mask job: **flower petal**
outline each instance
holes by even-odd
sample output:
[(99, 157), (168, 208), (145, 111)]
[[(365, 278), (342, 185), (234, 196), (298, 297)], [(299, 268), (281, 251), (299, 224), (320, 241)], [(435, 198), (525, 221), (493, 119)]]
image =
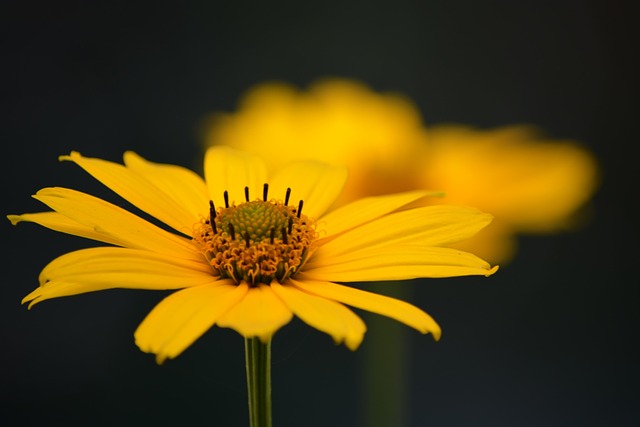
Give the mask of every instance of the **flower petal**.
[(245, 296), (249, 287), (245, 284), (235, 285), (231, 280), (221, 280), (207, 285), (194, 287), (175, 292), (164, 299), (150, 312), (139, 326), (134, 334), (136, 345), (144, 352), (156, 354), (156, 359), (159, 364), (168, 359), (175, 358), (214, 325), (219, 318)]
[(94, 240), (120, 246), (125, 246), (125, 242), (121, 240), (118, 236), (110, 236), (99, 233), (94, 228), (83, 225), (57, 212), (42, 212), (38, 213), (31, 213), (19, 215), (7, 215), (8, 219), (15, 225), (20, 222), (32, 222), (52, 230)]
[[(65, 160), (74, 162), (98, 180), (135, 206), (182, 233), (190, 235), (192, 225), (198, 221), (199, 217), (194, 215), (162, 189), (146, 179), (141, 175), (123, 165), (101, 159), (84, 157), (77, 152), (72, 152), (67, 156), (60, 156), (60, 160)], [(208, 205), (206, 200), (202, 207), (202, 212), (207, 212)]]
[(321, 218), (322, 226), (327, 236), (332, 236), (352, 228), (369, 222), (380, 217), (390, 213), (418, 200), (430, 196), (437, 196), (441, 194), (425, 191), (412, 191), (403, 193), (381, 196), (363, 198), (336, 209)]
[(250, 288), (248, 292), (243, 299), (220, 318), (217, 322), (218, 326), (232, 328), (245, 337), (258, 337), (264, 342), (268, 342), (278, 329), (289, 322), (292, 317), (292, 311), (277, 297), (269, 286), (260, 283), (258, 286)]
[(431, 333), (436, 341), (441, 335), (441, 330), (437, 323), (426, 313), (418, 308), (406, 302), (392, 298), (329, 282), (306, 280), (291, 280), (291, 283), (303, 291), (365, 310), (392, 318), (418, 330), (422, 333)]
[(318, 280), (328, 280), (342, 282), (391, 280), (403, 280), (428, 277), (435, 278), (475, 275), (489, 276), (496, 271), (497, 267), (491, 268), (488, 263), (472, 254), (455, 249), (426, 246), (404, 245), (394, 245), (354, 251), (337, 257), (325, 258), (314, 255), (306, 265), (301, 273), (306, 278)]
[(100, 199), (78, 191), (56, 187), (42, 189), (33, 197), (42, 202), (61, 214), (87, 227), (92, 228), (98, 233), (121, 241), (126, 247), (144, 249), (154, 252), (185, 258), (200, 260), (202, 256), (190, 241), (182, 237), (170, 233), (121, 208)]
[(492, 216), (471, 208), (459, 206), (439, 206), (417, 208), (393, 213), (349, 230), (322, 245), (313, 256), (323, 257), (327, 259), (357, 250), (375, 247), (402, 244), (426, 246), (442, 246), (460, 241), (472, 236), (491, 222)]
[(264, 183), (267, 183), (266, 165), (262, 159), (253, 155), (226, 147), (219, 146), (208, 149), (205, 154), (204, 172), (209, 191), (209, 197), (214, 203), (216, 207), (224, 206), (223, 192), (228, 191), (230, 204), (234, 202), (238, 204), (245, 201), (244, 188), (249, 187), (249, 199), (253, 200), (262, 196)]
[(209, 200), (208, 189), (202, 177), (190, 170), (179, 166), (168, 164), (151, 163), (130, 150), (124, 153), (124, 162), (128, 169), (138, 173), (155, 186), (160, 189), (178, 205), (182, 206), (197, 221), (200, 215), (209, 211)]
[(185, 271), (189, 275), (193, 273), (201, 274), (209, 277), (213, 275), (210, 265), (203, 259), (196, 261), (189, 259), (183, 259), (171, 256), (150, 252), (144, 250), (114, 247), (94, 247), (71, 252), (58, 257), (45, 266), (38, 277), (41, 285), (48, 281), (71, 275), (84, 274), (88, 271), (115, 272), (133, 271), (157, 268), (169, 268), (176, 267)]
[(309, 325), (332, 336), (337, 345), (343, 341), (351, 351), (357, 349), (363, 339), (366, 328), (365, 324), (356, 314), (340, 303), (304, 292), (294, 286), (280, 284), (274, 280), (270, 286), (277, 296), (281, 298), (294, 314)]
[(207, 284), (216, 280), (209, 266), (204, 263), (150, 252), (136, 249), (105, 247), (107, 248), (89, 248), (68, 253), (57, 258), (48, 264), (41, 272), (39, 278), (40, 286), (24, 298), (22, 302), (31, 302), (29, 307), (46, 299), (116, 288), (146, 289), (155, 290), (176, 289)]
[(291, 188), (291, 204), (297, 204), (301, 199), (304, 203), (302, 212), (309, 216), (317, 219), (330, 207), (341, 193), (347, 178), (347, 168), (328, 165), (313, 161), (293, 162), (281, 169), (269, 180), (271, 194), (278, 199), (284, 199), (287, 188)]

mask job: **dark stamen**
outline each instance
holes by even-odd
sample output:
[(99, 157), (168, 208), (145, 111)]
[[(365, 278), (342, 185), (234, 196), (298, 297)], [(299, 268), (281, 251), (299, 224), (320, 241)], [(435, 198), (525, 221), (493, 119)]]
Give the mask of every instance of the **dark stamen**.
[(225, 207), (228, 208), (229, 208), (229, 198), (228, 191), (225, 190), (224, 193)]
[(210, 219), (212, 219), (216, 217), (216, 213), (213, 201), (211, 200), (209, 201), (210, 211)]
[(282, 239), (284, 244), (288, 244), (287, 233), (286, 234), (286, 229), (284, 227), (281, 229)]
[(246, 202), (249, 202), (249, 190), (248, 186), (245, 186), (244, 190)]
[(246, 247), (249, 247), (250, 243), (250, 237), (248, 232), (245, 232), (244, 236), (246, 244)]
[(291, 218), (289, 218), (288, 225), (288, 234), (291, 234), (292, 232), (293, 219)]
[(263, 201), (265, 201), (266, 203), (268, 196), (268, 185), (266, 182), (263, 187)]
[(215, 221), (216, 213), (213, 201), (210, 200), (209, 204), (210, 206), (210, 223), (214, 234), (217, 234), (217, 231)]
[(300, 200), (297, 213), (297, 218), (300, 218), (303, 205), (303, 200)]
[(291, 192), (291, 188), (287, 188), (286, 193), (284, 204), (284, 206), (287, 206), (288, 204)]
[(230, 222), (228, 226), (229, 230), (229, 233), (231, 237), (232, 240), (235, 240), (235, 233), (233, 225)]
[(270, 243), (272, 244), (274, 243), (275, 233), (275, 228), (271, 228), (270, 235)]

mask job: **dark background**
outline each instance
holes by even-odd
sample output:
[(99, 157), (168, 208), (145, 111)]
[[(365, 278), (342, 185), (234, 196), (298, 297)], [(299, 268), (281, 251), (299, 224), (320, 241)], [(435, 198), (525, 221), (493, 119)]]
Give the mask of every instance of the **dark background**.
[[(594, 220), (579, 233), (521, 238), (519, 256), (490, 279), (464, 278), (405, 283), (414, 303), (432, 314), (444, 329), (439, 344), (409, 329), (411, 379), (406, 418), (410, 426), (640, 426), (639, 391), (637, 238), (639, 217), (632, 208), (638, 196), (637, 125), (637, 8), (632, 1), (400, 1), (388, 2), (36, 2), (3, 1), (0, 12), (2, 94), (0, 98), (3, 214), (39, 211), (42, 206), (28, 196), (45, 186), (63, 185), (114, 198), (71, 163), (58, 163), (57, 156), (76, 149), (85, 155), (119, 161), (124, 150), (132, 149), (150, 160), (199, 168), (203, 157), (200, 134), (203, 117), (214, 110), (234, 111), (238, 97), (253, 84), (277, 78), (304, 87), (319, 77), (353, 77), (380, 91), (400, 91), (416, 101), (427, 124), (455, 122), (484, 127), (527, 122), (542, 127), (553, 138), (579, 140), (599, 157), (604, 180), (594, 199)], [(0, 227), (3, 245), (1, 329), (1, 420), (14, 419), (13, 425), (122, 426), (145, 425), (247, 425), (243, 341), (235, 332), (215, 327), (180, 357), (161, 366), (134, 346), (132, 332), (164, 292), (114, 290), (48, 301), (29, 311), (19, 301), (37, 285), (38, 271), (54, 257), (92, 243), (27, 224), (14, 228), (7, 221)], [(363, 426), (362, 359), (368, 340), (356, 354), (296, 320), (276, 335), (273, 351), (274, 420), (276, 426)]]

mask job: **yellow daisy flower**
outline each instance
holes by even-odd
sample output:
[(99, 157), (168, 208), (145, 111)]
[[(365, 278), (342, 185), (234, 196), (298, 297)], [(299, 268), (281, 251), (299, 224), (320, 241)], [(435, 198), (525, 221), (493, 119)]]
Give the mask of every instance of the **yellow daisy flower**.
[(350, 179), (335, 206), (363, 197), (417, 189), (439, 190), (446, 194), (445, 203), (475, 207), (494, 216), (495, 220), (480, 233), (457, 247), (474, 253), (491, 262), (504, 263), (514, 256), (516, 235), (558, 232), (576, 224), (576, 214), (588, 203), (598, 184), (598, 167), (593, 155), (574, 141), (550, 140), (533, 126), (510, 126), (484, 130), (456, 124), (425, 127), (417, 106), (407, 97), (397, 93), (377, 93), (362, 83), (345, 79), (326, 79), (317, 82), (304, 91), (284, 83), (266, 83), (255, 86), (242, 98), (237, 113), (212, 113), (204, 138), (207, 146), (226, 145), (256, 153), (266, 159), (270, 168), (276, 169), (293, 160), (312, 159), (349, 167)]
[(73, 153), (60, 158), (74, 163), (155, 220), (157, 224), (99, 198), (72, 189), (56, 187), (42, 189), (33, 196), (53, 211), (7, 216), (12, 223), (33, 222), (56, 231), (88, 238), (109, 245), (73, 251), (51, 261), (39, 275), (40, 286), (23, 299), (31, 306), (48, 299), (114, 288), (177, 290), (159, 303), (145, 318), (134, 334), (140, 350), (155, 354), (159, 363), (179, 355), (212, 326), (232, 328), (245, 337), (257, 337), (268, 343), (276, 331), (295, 316), (353, 350), (362, 342), (366, 327), (362, 320), (344, 304), (387, 316), (439, 339), (440, 327), (427, 313), (405, 302), (336, 283), (493, 274), (497, 268), (469, 253), (442, 247), (474, 235), (491, 221), (491, 216), (471, 208), (451, 206), (423, 206), (430, 192), (416, 191), (362, 199), (325, 214), (342, 189), (347, 176), (346, 169), (309, 161), (292, 163), (269, 177), (265, 163), (258, 157), (225, 147), (212, 147), (205, 154), (204, 179), (192, 171), (175, 165), (151, 163), (132, 152), (124, 153), (124, 165)]

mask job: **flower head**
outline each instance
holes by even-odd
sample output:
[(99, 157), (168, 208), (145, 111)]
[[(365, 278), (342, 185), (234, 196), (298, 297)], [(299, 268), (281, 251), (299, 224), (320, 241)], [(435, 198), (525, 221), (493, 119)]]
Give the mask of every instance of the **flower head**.
[(495, 220), (479, 234), (457, 246), (493, 261), (504, 263), (515, 254), (515, 235), (556, 232), (576, 224), (576, 214), (589, 200), (597, 187), (598, 175), (595, 158), (576, 142), (550, 140), (533, 126), (510, 126), (486, 130), (455, 124), (424, 127), (417, 107), (407, 97), (392, 93), (376, 93), (363, 84), (345, 79), (327, 79), (315, 83), (305, 92), (283, 83), (265, 83), (252, 88), (241, 101), (238, 112), (231, 114), (213, 114), (205, 139), (207, 145), (227, 145), (256, 153), (266, 158), (270, 167), (276, 169), (289, 162), (302, 159), (317, 160), (349, 167), (350, 179), (336, 206), (364, 197), (402, 191), (425, 189), (443, 191), (446, 204), (472, 206), (494, 215)]
[(427, 313), (405, 302), (336, 283), (492, 274), (498, 269), (469, 253), (442, 247), (472, 236), (491, 221), (491, 216), (475, 209), (452, 206), (424, 206), (430, 192), (416, 191), (362, 199), (325, 214), (340, 192), (346, 179), (346, 169), (314, 162), (294, 162), (269, 177), (261, 158), (225, 147), (213, 147), (205, 152), (205, 179), (182, 167), (149, 162), (132, 152), (124, 153), (124, 165), (73, 153), (60, 159), (74, 162), (139, 209), (162, 223), (157, 225), (104, 200), (70, 189), (57, 187), (40, 189), (34, 197), (53, 211), (8, 216), (12, 223), (33, 222), (48, 228), (108, 244), (65, 254), (48, 263), (39, 276), (40, 286), (23, 299), (31, 306), (47, 299), (113, 288), (161, 290), (176, 289), (150, 312), (135, 332), (135, 340), (141, 350), (155, 354), (159, 362), (176, 357), (212, 326), (232, 328), (245, 337), (257, 337), (266, 342), (295, 315), (308, 324), (356, 350), (367, 329), (362, 321), (347, 305), (388, 316), (439, 339), (441, 329)]

